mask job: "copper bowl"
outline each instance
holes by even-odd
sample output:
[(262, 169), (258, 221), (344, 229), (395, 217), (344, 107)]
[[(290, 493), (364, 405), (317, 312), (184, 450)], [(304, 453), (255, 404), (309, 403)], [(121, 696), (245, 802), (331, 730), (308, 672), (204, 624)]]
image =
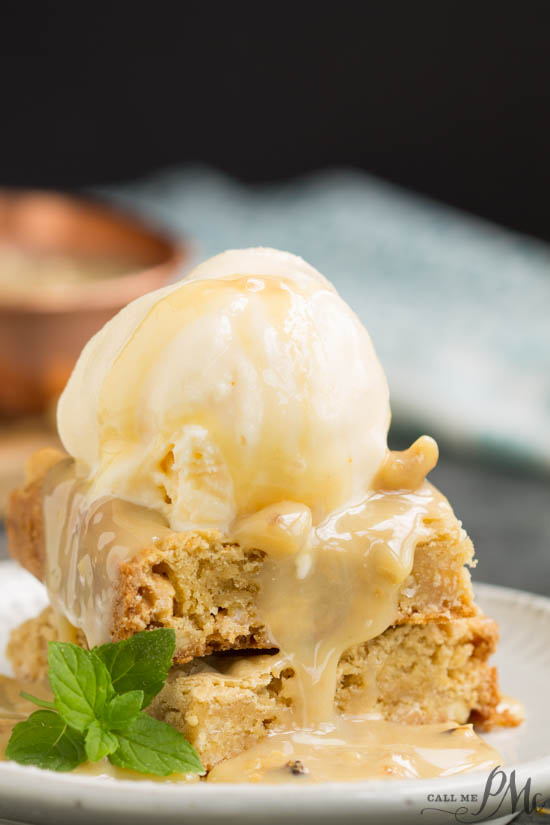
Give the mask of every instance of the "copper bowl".
[(58, 193), (0, 190), (0, 249), (19, 249), (38, 257), (57, 255), (80, 262), (100, 259), (119, 264), (124, 271), (97, 280), (91, 279), (71, 283), (53, 292), (33, 286), (4, 297), (0, 289), (0, 415), (11, 416), (43, 410), (59, 395), (85, 342), (108, 320), (129, 301), (170, 281), (187, 257), (187, 249), (133, 218), (95, 201)]

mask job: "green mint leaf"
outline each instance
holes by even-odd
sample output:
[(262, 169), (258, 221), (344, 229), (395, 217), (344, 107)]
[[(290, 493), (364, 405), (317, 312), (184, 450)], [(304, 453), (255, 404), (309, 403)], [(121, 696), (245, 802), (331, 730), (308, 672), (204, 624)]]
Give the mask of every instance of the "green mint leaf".
[(110, 674), (114, 689), (118, 694), (138, 689), (144, 692), (143, 707), (147, 707), (163, 686), (171, 666), (175, 648), (175, 634), (172, 629), (163, 628), (137, 633), (129, 639), (95, 648), (94, 653), (102, 660)]
[(142, 689), (124, 693), (116, 696), (106, 705), (104, 716), (105, 725), (111, 730), (119, 730), (125, 728), (140, 714), (143, 702), (144, 696)]
[(109, 754), (113, 753), (118, 747), (118, 740), (116, 736), (103, 728), (100, 722), (94, 720), (88, 729), (85, 740), (85, 750), (89, 761), (94, 762), (99, 761)]
[(119, 767), (129, 768), (138, 772), (164, 776), (176, 773), (205, 773), (195, 750), (178, 731), (166, 724), (141, 713), (125, 730), (118, 733), (119, 748), (108, 757), (111, 763)]
[(30, 702), (42, 708), (49, 709), (53, 710), (53, 711), (57, 710), (55, 704), (46, 700), (36, 697), (24, 691), (20, 691), (20, 696)]
[(17, 724), (13, 730), (6, 751), (6, 758), (24, 765), (32, 765), (42, 768), (58, 771), (71, 771), (86, 760), (86, 756), (83, 736), (69, 727), (58, 714), (48, 710), (35, 711), (27, 720)]
[(49, 676), (56, 704), (22, 693), (26, 699), (48, 709), (35, 712), (26, 722), (19, 723), (14, 729), (6, 752), (7, 757), (21, 763), (63, 771), (71, 770), (86, 760), (97, 761), (107, 756), (113, 764), (144, 773), (166, 776), (175, 773), (204, 773), (197, 753), (182, 735), (173, 728), (148, 716), (142, 709), (147, 706), (163, 686), (172, 663), (175, 646), (175, 632), (169, 628), (139, 633), (127, 640), (86, 651), (72, 643), (50, 642), (48, 650)]
[(55, 706), (65, 722), (77, 731), (84, 732), (96, 718), (101, 719), (106, 701), (114, 694), (108, 670), (100, 659), (91, 652), (82, 649), (74, 644), (59, 642), (50, 642), (48, 648), (49, 678), (55, 698)]

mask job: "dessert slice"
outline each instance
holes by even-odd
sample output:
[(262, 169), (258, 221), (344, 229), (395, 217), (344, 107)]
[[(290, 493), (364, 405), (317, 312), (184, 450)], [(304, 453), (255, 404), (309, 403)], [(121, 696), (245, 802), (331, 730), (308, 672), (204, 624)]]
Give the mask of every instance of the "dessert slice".
[(423, 758), (449, 744), (454, 770), (497, 764), (498, 756), (469, 729), (453, 739), (442, 735), (469, 720), (488, 726), (518, 722), (501, 707), (495, 670), (487, 662), (496, 642), (496, 626), (475, 607), (468, 567), (473, 565), (473, 547), (445, 498), (425, 479), (438, 460), (437, 444), (425, 435), (400, 454), (386, 447), (390, 415), (387, 383), (365, 328), (328, 282), (302, 259), (273, 250), (233, 250), (204, 263), (179, 283), (130, 304), (87, 344), (60, 400), (57, 424), (66, 453), (38, 453), (30, 463), (26, 485), (11, 496), (7, 524), (12, 555), (47, 585), (52, 610), (15, 632), (9, 650), (17, 674), (37, 679), (44, 669), (45, 641), (51, 636), (91, 647), (161, 626), (176, 631), (174, 670), (149, 711), (184, 732), (209, 767), (230, 760), (216, 775), (243, 780), (239, 752), (249, 747), (250, 780), (280, 781), (281, 753), (296, 764), (306, 757), (319, 780), (338, 777), (342, 762), (354, 765), (356, 779), (380, 775), (378, 753), (385, 753), (383, 775), (438, 775), (440, 762)]
[[(149, 529), (151, 534), (162, 530), (162, 535), (140, 541), (137, 525), (133, 552), (110, 561), (110, 579), (114, 593), (111, 615), (107, 617), (108, 637), (100, 641), (117, 641), (139, 631), (160, 626), (174, 628), (177, 642), (175, 661), (181, 663), (221, 650), (268, 649), (276, 646), (258, 612), (258, 592), (266, 553), (258, 547), (243, 546), (226, 538), (218, 531), (170, 531), (160, 522)], [(473, 564), (473, 546), (446, 499), (439, 495), (436, 509), (424, 518), (425, 533), (414, 547), (414, 559), (410, 573), (402, 583), (391, 623), (395, 625), (473, 616), (477, 613), (467, 566)], [(45, 477), (73, 462), (59, 451), (48, 449), (39, 452), (28, 462), (26, 486), (13, 492), (10, 499), (7, 521), (10, 551), (13, 557), (38, 578), (44, 580), (46, 549), (44, 518)], [(100, 579), (101, 558), (95, 558), (96, 576)]]
[[(339, 661), (335, 706), (339, 713), (356, 716), (368, 714), (376, 719), (418, 725), (453, 721), (459, 725), (472, 720), (491, 726), (495, 721), (502, 722), (496, 709), (499, 695), (495, 670), (487, 661), (495, 646), (497, 631), (494, 622), (483, 617), (390, 628), (370, 642), (350, 648)], [(150, 713), (179, 729), (197, 750), (208, 769), (262, 740), (266, 733), (285, 729), (291, 722), (298, 689), (294, 668), (283, 656), (253, 656), (245, 659), (214, 657), (173, 669), (166, 685), (151, 707)]]
[[(342, 714), (369, 714), (374, 718), (406, 724), (424, 725), (452, 721), (456, 726), (472, 721), (482, 728), (518, 722), (498, 708), (500, 700), (496, 670), (487, 661), (495, 649), (498, 632), (495, 622), (485, 617), (409, 624), (389, 628), (374, 640), (348, 649), (338, 663), (335, 709)], [(166, 684), (149, 709), (150, 714), (180, 730), (197, 751), (206, 770), (259, 742), (270, 732), (283, 729), (291, 720), (298, 689), (295, 670), (290, 662), (278, 654), (245, 656), (219, 654), (173, 667)], [(58, 639), (51, 608), (47, 608), (38, 617), (28, 620), (13, 631), (7, 653), (17, 678), (24, 682), (43, 682), (47, 674), (47, 643)]]

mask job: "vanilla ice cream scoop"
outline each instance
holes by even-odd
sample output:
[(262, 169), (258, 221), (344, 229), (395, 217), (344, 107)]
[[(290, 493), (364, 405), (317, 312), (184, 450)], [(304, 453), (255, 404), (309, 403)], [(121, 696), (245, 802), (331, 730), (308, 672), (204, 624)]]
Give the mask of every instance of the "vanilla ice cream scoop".
[(212, 527), (227, 530), (236, 518), (282, 501), (295, 501), (310, 508), (314, 524), (367, 490), (384, 457), (390, 415), (387, 383), (366, 329), (326, 279), (301, 259), (285, 252), (264, 248), (228, 251), (201, 264), (182, 281), (134, 301), (109, 322), (85, 347), (61, 398), (58, 410), (58, 428), (65, 447), (89, 476), (91, 496), (113, 495), (163, 512), (171, 528)]

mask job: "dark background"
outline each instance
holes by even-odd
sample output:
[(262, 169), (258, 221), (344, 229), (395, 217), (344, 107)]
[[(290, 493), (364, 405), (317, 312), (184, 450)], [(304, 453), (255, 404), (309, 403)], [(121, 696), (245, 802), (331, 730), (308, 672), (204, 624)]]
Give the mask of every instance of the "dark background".
[(548, 208), (550, 112), (550, 2), (546, 0), (463, 0), (314, 3), (182, 2), (178, 3), (32, 4), (20, 1), (1, 4), (0, 183), (66, 187), (131, 178), (171, 163), (206, 161), (248, 181), (276, 180), (332, 164), (354, 165), (517, 229), (550, 239)]

